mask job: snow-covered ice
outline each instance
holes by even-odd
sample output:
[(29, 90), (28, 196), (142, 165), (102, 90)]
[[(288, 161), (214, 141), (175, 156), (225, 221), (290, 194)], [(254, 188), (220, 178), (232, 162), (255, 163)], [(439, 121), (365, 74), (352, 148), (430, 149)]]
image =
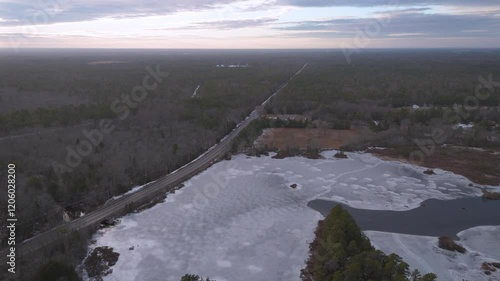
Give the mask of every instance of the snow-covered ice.
[(438, 237), (419, 236), (371, 231), (365, 231), (365, 233), (375, 247), (386, 253), (395, 253), (402, 257), (410, 266), (412, 269), (417, 269), (423, 273), (433, 272), (437, 275), (439, 281), (453, 281), (462, 280), (479, 281), (500, 280), (500, 271), (495, 272), (488, 276), (481, 269), (483, 262), (500, 262), (500, 226), (480, 226), (463, 231), (458, 234), (460, 239), (459, 243), (466, 249), (466, 253), (462, 254), (441, 249), (437, 247), (438, 241)]
[[(350, 159), (342, 160), (333, 159), (334, 151), (322, 153), (328, 159), (312, 160), (299, 157), (283, 159), (273, 159), (269, 157), (247, 157), (243, 155), (235, 156), (232, 160), (220, 162), (185, 183), (185, 187), (173, 194), (169, 194), (165, 202), (139, 213), (134, 213), (124, 217), (116, 227), (101, 230), (95, 235), (96, 243), (90, 247), (109, 246), (121, 255), (111, 274), (103, 280), (137, 281), (178, 280), (186, 273), (199, 274), (220, 280), (299, 280), (300, 271), (308, 255), (308, 246), (314, 236), (313, 232), (322, 215), (306, 206), (309, 201), (315, 199), (335, 200), (360, 209), (405, 210), (418, 207), (422, 201), (429, 199), (451, 199), (481, 195), (480, 189), (468, 187), (469, 180), (451, 173), (443, 172), (431, 176), (423, 174), (424, 169), (394, 162), (386, 162), (367, 154), (347, 154)], [(290, 184), (297, 184), (298, 188), (290, 188)]]

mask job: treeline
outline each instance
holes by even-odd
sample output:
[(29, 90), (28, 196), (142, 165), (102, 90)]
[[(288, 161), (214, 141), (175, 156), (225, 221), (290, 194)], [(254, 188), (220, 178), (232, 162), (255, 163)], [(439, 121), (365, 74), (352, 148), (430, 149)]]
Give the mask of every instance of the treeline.
[(405, 108), (389, 112), (380, 119), (396, 122), (399, 126), (403, 120), (408, 120), (414, 123), (429, 124), (431, 120), (440, 119), (450, 124), (463, 123), (467, 124), (470, 123), (478, 123), (490, 130), (492, 129), (491, 123), (500, 123), (500, 113), (494, 108), (483, 108), (473, 111), (469, 111), (462, 106), (456, 107), (438, 107), (415, 109), (410, 110)]
[[(356, 142), (364, 142), (368, 145), (356, 146), (356, 149), (363, 149), (370, 146), (384, 146), (391, 147), (410, 146), (414, 145), (412, 139), (430, 136), (436, 129), (447, 132), (446, 144), (481, 147), (494, 147), (500, 145), (500, 107), (477, 108), (476, 110), (469, 110), (462, 105), (448, 107), (396, 108), (379, 106), (373, 103), (363, 102), (357, 104), (343, 101), (328, 103), (309, 103), (305, 94), (302, 98), (304, 103), (292, 110), (286, 105), (289, 101), (286, 92), (276, 98), (266, 109), (267, 112), (286, 114), (300, 114), (310, 119), (317, 127), (329, 129), (369, 128), (374, 132), (392, 132), (382, 139), (377, 136), (377, 140), (356, 140)], [(459, 123), (472, 125), (471, 128), (465, 129), (457, 127)]]
[(301, 271), (301, 279), (305, 281), (356, 281), (360, 280), (411, 281), (434, 281), (438, 278), (435, 274), (429, 273), (422, 276), (418, 270), (411, 272), (409, 270), (409, 265), (404, 262), (401, 257), (395, 254), (387, 255), (380, 251), (374, 249), (369, 240), (362, 232), (348, 212), (339, 205), (334, 208), (328, 216), (324, 220), (319, 222), (318, 226), (315, 232), (316, 238), (310, 245), (310, 255), (306, 264), (306, 268)]
[[(353, 121), (363, 121), (367, 122), (376, 121), (385, 121), (391, 124), (400, 125), (402, 121), (409, 121), (414, 124), (428, 124), (433, 120), (440, 119), (450, 124), (465, 123), (479, 123), (491, 129), (495, 123), (500, 123), (500, 111), (496, 108), (479, 108), (476, 110), (467, 110), (464, 106), (440, 107), (426, 107), (414, 109), (410, 107), (406, 108), (395, 108), (378, 106), (365, 102), (357, 104), (342, 102), (336, 102), (329, 104), (320, 103), (313, 105), (306, 102), (302, 105), (295, 107), (288, 107), (286, 101), (278, 99), (271, 105), (266, 108), (267, 112), (280, 112), (283, 114), (303, 114), (308, 116), (314, 120), (321, 120), (331, 123), (333, 128), (342, 129), (347, 124)], [(279, 98), (286, 99), (285, 94)]]

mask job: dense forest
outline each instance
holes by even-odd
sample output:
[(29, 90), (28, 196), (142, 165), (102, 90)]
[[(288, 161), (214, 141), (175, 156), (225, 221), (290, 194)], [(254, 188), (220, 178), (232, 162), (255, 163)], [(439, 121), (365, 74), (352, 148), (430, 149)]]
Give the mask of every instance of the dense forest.
[(401, 281), (435, 281), (437, 277), (434, 273), (428, 273), (422, 276), (418, 270), (409, 271), (409, 265), (404, 262), (401, 257), (395, 254), (387, 255), (380, 251), (373, 248), (368, 238), (366, 238), (354, 220), (347, 211), (338, 204), (324, 220), (319, 222), (318, 226), (315, 232), (316, 238), (310, 245), (311, 254), (307, 262), (307, 267), (302, 270), (301, 277), (303, 281), (352, 281), (363, 280), (368, 281), (372, 280)]

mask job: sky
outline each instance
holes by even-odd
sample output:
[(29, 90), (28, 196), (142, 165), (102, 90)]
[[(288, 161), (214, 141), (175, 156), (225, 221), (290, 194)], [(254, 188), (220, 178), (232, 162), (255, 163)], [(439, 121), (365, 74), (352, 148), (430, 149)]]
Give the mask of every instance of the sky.
[(212, 49), (229, 48), (246, 49), (269, 48), (337, 48), (353, 50), (367, 48), (500, 48), (500, 0), (245, 0), (46, 0), (0, 0), (0, 48), (188, 48), (192, 49), (203, 48)]

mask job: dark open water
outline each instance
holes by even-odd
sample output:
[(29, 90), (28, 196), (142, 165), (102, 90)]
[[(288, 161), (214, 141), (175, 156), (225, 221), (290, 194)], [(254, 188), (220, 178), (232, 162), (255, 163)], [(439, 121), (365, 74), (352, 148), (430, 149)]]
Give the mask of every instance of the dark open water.
[[(360, 210), (352, 208), (343, 204), (340, 204), (350, 212), (362, 230), (370, 230), (397, 233), (428, 236), (440, 236), (444, 235), (456, 238), (456, 234), (462, 231), (476, 226), (493, 225), (500, 225), (500, 201), (491, 201), (480, 198), (465, 198), (445, 201), (439, 200), (428, 200), (419, 208), (407, 211)], [(319, 212), (324, 216), (328, 215), (331, 209), (341, 203), (323, 200), (313, 200), (308, 203), (309, 207)]]

